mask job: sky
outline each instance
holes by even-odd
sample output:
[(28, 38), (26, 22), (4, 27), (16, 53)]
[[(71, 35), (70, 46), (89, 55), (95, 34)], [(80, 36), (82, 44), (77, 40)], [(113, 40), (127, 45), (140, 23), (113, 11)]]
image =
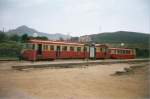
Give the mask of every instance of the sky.
[(105, 32), (124, 31), (130, 31), (139, 32), (150, 33), (150, 0), (0, 0), (0, 30), (5, 29), (5, 31), (9, 31), (7, 30), (12, 29), (19, 27), (17, 26), (25, 25), (31, 28), (33, 28), (41, 32), (52, 33), (59, 33), (68, 34), (72, 36), (78, 36)]

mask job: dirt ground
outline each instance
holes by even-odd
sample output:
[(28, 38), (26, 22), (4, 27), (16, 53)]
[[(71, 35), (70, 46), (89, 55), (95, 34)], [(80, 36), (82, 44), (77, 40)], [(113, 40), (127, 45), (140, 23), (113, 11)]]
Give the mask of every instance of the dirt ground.
[(73, 68), (51, 69), (31, 69), (23, 71), (11, 70), (13, 69), (8, 68), (4, 68), (4, 64), (2, 67), (0, 64), (0, 99), (148, 99), (149, 88), (148, 81), (149, 81), (148, 76), (148, 72), (149, 68), (148, 64), (144, 65), (147, 63), (141, 63), (142, 67), (135, 69), (133, 74), (117, 75), (111, 75), (113, 74), (117, 71), (122, 71), (125, 67), (129, 67), (134, 64), (121, 64), (117, 63), (119, 64), (90, 66), (85, 68)]

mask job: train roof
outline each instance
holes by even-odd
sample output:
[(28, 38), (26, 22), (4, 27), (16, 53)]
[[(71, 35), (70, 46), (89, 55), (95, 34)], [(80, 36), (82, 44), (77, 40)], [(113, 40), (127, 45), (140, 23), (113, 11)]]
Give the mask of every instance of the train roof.
[(112, 49), (123, 50), (132, 50), (134, 49), (126, 48), (110, 48), (108, 49)]
[[(27, 43), (31, 43), (44, 44), (56, 44), (69, 45), (83, 46), (86, 44), (79, 42), (73, 42), (63, 41), (59, 41), (45, 40), (39, 40), (31, 39), (33, 40), (28, 40)], [(109, 47), (107, 45), (103, 44), (95, 44), (96, 47), (100, 46)]]
[(85, 44), (81, 43), (73, 42), (62, 41), (58, 41), (46, 40), (30, 40), (26, 43), (32, 43), (45, 44), (56, 44), (69, 45), (74, 45), (83, 46)]

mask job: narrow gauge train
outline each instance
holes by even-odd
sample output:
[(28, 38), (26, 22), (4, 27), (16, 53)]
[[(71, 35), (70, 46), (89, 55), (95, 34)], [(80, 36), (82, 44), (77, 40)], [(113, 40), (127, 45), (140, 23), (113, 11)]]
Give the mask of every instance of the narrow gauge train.
[(101, 44), (92, 44), (90, 45), (81, 43), (65, 42), (54, 41), (42, 40), (29, 40), (26, 44), (24, 49), (21, 54), (23, 59), (30, 60), (39, 60), (43, 59), (47, 60), (62, 59), (83, 59), (88, 58), (97, 59), (114, 58), (119, 58), (124, 59), (135, 58), (135, 51), (132, 49), (113, 48), (108, 48), (108, 46)]
[(109, 48), (109, 53), (110, 57), (108, 58), (115, 59), (132, 59), (136, 57), (136, 53), (134, 49), (120, 48)]

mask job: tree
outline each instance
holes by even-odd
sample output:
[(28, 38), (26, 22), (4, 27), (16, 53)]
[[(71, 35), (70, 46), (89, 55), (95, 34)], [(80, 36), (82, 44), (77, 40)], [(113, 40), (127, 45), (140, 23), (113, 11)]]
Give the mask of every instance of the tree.
[(77, 42), (79, 41), (79, 37), (72, 37), (71, 36), (70, 41)]
[(9, 37), (10, 40), (18, 42), (19, 40), (20, 42), (20, 36), (19, 36), (16, 34), (12, 35)]
[(15, 41), (6, 41), (8, 42), (4, 42), (0, 43), (0, 57), (16, 57), (17, 58), (23, 46), (24, 45), (20, 43)]
[(60, 41), (64, 41), (64, 40), (61, 36), (59, 39)]
[(21, 37), (21, 40), (23, 43), (27, 41), (28, 39), (28, 35), (27, 34), (23, 34)]
[(45, 36), (37, 36), (39, 37), (35, 37), (35, 39), (43, 40), (47, 40), (49, 39)]
[(0, 31), (0, 42), (6, 41), (7, 40), (7, 36), (4, 32)]

